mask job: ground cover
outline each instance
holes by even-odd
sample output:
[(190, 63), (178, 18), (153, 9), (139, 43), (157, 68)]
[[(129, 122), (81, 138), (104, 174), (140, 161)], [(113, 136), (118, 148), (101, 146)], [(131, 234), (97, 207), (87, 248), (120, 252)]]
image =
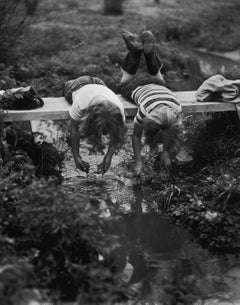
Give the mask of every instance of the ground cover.
[(158, 160), (152, 160), (148, 166), (156, 169), (151, 172), (152, 175), (146, 179), (144, 187), (148, 193), (151, 189), (155, 191), (151, 194), (158, 202), (160, 210), (168, 214), (173, 221), (188, 228), (202, 246), (214, 253), (220, 254), (233, 253), (239, 253), (239, 245), (240, 240), (239, 233), (239, 160), (239, 124), (237, 116), (230, 114), (231, 119), (225, 115), (221, 114), (213, 118), (201, 117), (197, 124), (194, 124), (191, 117), (187, 118), (185, 122), (186, 127), (185, 142), (184, 146), (192, 158), (188, 158), (187, 162), (182, 162), (178, 160), (172, 166), (168, 172), (159, 167)]
[[(31, 83), (39, 93), (45, 96), (50, 95), (62, 94), (62, 81), (84, 74), (96, 75), (102, 78), (111, 88), (115, 89), (120, 77), (120, 71), (119, 66), (124, 58), (125, 48), (120, 33), (123, 28), (138, 33), (145, 29), (150, 29), (154, 32), (164, 65), (164, 72), (170, 83), (177, 82), (177, 89), (182, 90), (191, 86), (198, 86), (202, 79), (193, 55), (190, 50), (197, 47), (216, 50), (234, 50), (238, 47), (239, 37), (237, 12), (239, 3), (235, 0), (229, 2), (208, 0), (200, 4), (196, 1), (162, 1), (158, 4), (145, 0), (141, 2), (130, 0), (124, 2), (124, 14), (118, 16), (104, 15), (102, 11), (102, 1), (80, 1), (72, 0), (55, 2), (47, 0), (41, 0), (35, 14), (31, 16), (23, 37), (14, 48), (12, 62), (2, 66), (1, 80), (2, 88)], [(192, 78), (198, 73), (195, 83)], [(186, 78), (190, 72), (191, 77)]]
[[(96, 0), (84, 1), (71, 0), (63, 1), (41, 0), (35, 14), (30, 17), (29, 25), (8, 59), (0, 64), (0, 90), (22, 85), (32, 85), (41, 96), (62, 95), (62, 81), (84, 74), (96, 75), (102, 78), (115, 91), (120, 75), (120, 65), (126, 52), (119, 32), (124, 28), (136, 32), (150, 28), (156, 36), (158, 51), (162, 58), (167, 81), (179, 90), (194, 89), (200, 84), (204, 77), (191, 50), (198, 47), (219, 51), (233, 50), (239, 47), (239, 34), (238, 1), (218, 1), (210, 0), (202, 2), (186, 0), (160, 1), (159, 5), (152, 1), (124, 1), (124, 15), (112, 16), (102, 14), (102, 3)], [(2, 245), (1, 260), (3, 267), (0, 274), (3, 282), (8, 283), (4, 288), (7, 297), (12, 297), (12, 303), (24, 291), (29, 293), (29, 299), (40, 297), (33, 293), (33, 288), (40, 287), (49, 294), (49, 287), (58, 295), (72, 301), (71, 297), (77, 298), (79, 281), (83, 282), (82, 291), (87, 291), (85, 302), (96, 303), (92, 292), (97, 290), (102, 298), (99, 302), (106, 300), (113, 285), (116, 289), (111, 295), (115, 301), (118, 297), (125, 299), (124, 290), (116, 284), (114, 274), (110, 273), (108, 267), (102, 271), (99, 283), (93, 278), (99, 270), (94, 269), (101, 259), (104, 251), (109, 252), (116, 245), (114, 238), (107, 245), (99, 244), (98, 236), (103, 233), (93, 229), (89, 212), (77, 206), (76, 202), (84, 204), (84, 198), (67, 198), (54, 184), (60, 180), (51, 179), (47, 182), (35, 181), (36, 175), (42, 169), (44, 148), (59, 157), (51, 159), (55, 165), (62, 162), (62, 155), (57, 153), (52, 146), (38, 144), (35, 149), (39, 154), (38, 162), (29, 161), (29, 153), (23, 152), (24, 143), (19, 147), (14, 147), (16, 134), (10, 135), (9, 145), (12, 145), (13, 161), (7, 168), (1, 188), (1, 199), (4, 203), (1, 207), (1, 241)], [(194, 159), (187, 164), (175, 163), (169, 172), (159, 171), (157, 160), (153, 164), (145, 163), (148, 174), (143, 180), (142, 188), (153, 202), (157, 202), (159, 210), (169, 215), (173, 221), (188, 228), (202, 245), (215, 253), (239, 253), (239, 241), (239, 139), (236, 125), (229, 127), (229, 119), (224, 125), (222, 118), (220, 132), (216, 132), (216, 120), (211, 133), (209, 128), (204, 134), (206, 117), (202, 116), (190, 116), (185, 119), (187, 133), (186, 137), (192, 140), (185, 143)], [(94, 267), (89, 279), (89, 270), (78, 269), (75, 263), (81, 261), (83, 269), (88, 258)], [(36, 286), (28, 284), (33, 272), (27, 272), (29, 265), (37, 271)], [(82, 244), (88, 249), (90, 257), (74, 252)], [(48, 217), (44, 219), (36, 217), (36, 209), (42, 209)], [(69, 219), (67, 227), (62, 226), (63, 219), (67, 214)], [(93, 236), (81, 234), (84, 230), (79, 233), (82, 228), (88, 229)], [(57, 200), (50, 211), (46, 203), (54, 201), (55, 196)], [(58, 241), (52, 244), (46, 237), (46, 230), (51, 238)], [(28, 273), (25, 281), (20, 285), (18, 280)], [(56, 224), (50, 221), (58, 210)], [(38, 207), (31, 206), (31, 201), (40, 203)], [(6, 178), (10, 171), (14, 175), (10, 179)], [(70, 298), (66, 289), (72, 287)], [(28, 192), (32, 192), (30, 199), (26, 201)], [(17, 271), (13, 277), (9, 270)], [(144, 71), (143, 62), (139, 70)], [(51, 246), (45, 252), (46, 244)], [(28, 265), (22, 270), (23, 263)], [(62, 282), (55, 279), (60, 276)], [(48, 171), (45, 176), (52, 176)], [(66, 271), (70, 265), (71, 272)], [(62, 201), (66, 200), (68, 207)], [(75, 219), (78, 213), (82, 215)], [(178, 288), (171, 286), (177, 292)], [(63, 251), (66, 247), (70, 251)]]

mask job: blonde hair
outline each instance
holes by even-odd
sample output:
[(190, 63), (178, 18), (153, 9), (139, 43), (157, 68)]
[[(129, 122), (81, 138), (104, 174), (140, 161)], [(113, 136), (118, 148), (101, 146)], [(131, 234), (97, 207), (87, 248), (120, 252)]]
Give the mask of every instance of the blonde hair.
[(158, 143), (163, 143), (163, 150), (161, 153), (161, 163), (166, 166), (170, 165), (170, 160), (176, 156), (179, 152), (181, 147), (181, 136), (183, 129), (181, 118), (179, 113), (178, 113), (170, 107), (165, 105), (161, 105), (161, 107), (152, 114), (148, 118), (144, 120), (144, 124), (145, 142), (152, 147), (156, 147)]
[(122, 115), (120, 110), (118, 106), (108, 100), (103, 96), (95, 96), (92, 100), (89, 106), (83, 113), (80, 123), (80, 133), (84, 138), (88, 138), (89, 142), (93, 145), (93, 149), (102, 151), (103, 147), (102, 136), (103, 135), (109, 134), (111, 144), (118, 150), (125, 142), (126, 126)]

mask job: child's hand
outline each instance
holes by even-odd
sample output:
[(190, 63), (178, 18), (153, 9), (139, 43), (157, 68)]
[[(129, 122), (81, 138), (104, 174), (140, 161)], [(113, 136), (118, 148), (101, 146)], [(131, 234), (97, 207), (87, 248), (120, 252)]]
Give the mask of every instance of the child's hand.
[(89, 163), (82, 160), (81, 157), (77, 157), (75, 160), (75, 163), (76, 167), (82, 171), (86, 172), (87, 174), (89, 171), (90, 167)]
[(134, 168), (133, 173), (135, 177), (140, 177), (142, 169), (142, 162), (136, 162), (134, 166)]
[(98, 165), (97, 168), (97, 173), (100, 174), (104, 175), (104, 173), (106, 173), (109, 168), (111, 164), (111, 157), (106, 155), (103, 160), (103, 162)]

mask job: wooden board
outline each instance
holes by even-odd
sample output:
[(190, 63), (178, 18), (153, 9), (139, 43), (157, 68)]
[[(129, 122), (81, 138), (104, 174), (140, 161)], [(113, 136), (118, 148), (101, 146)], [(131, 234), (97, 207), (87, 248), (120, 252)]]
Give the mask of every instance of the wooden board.
[[(44, 107), (32, 110), (16, 110), (6, 111), (4, 115), (4, 121), (20, 121), (43, 120), (62, 120), (69, 119), (69, 110), (70, 106), (67, 102), (64, 97), (46, 97), (48, 98), (43, 98), (44, 102)], [(196, 91), (182, 91), (178, 92), (175, 92), (175, 94), (179, 99), (182, 104), (183, 113), (202, 113), (217, 112), (232, 111), (236, 111), (235, 104), (231, 103), (209, 102), (202, 103), (196, 101)], [(126, 117), (134, 117), (137, 111), (137, 107), (132, 103), (127, 101), (120, 96), (119, 96), (124, 106), (125, 110)]]

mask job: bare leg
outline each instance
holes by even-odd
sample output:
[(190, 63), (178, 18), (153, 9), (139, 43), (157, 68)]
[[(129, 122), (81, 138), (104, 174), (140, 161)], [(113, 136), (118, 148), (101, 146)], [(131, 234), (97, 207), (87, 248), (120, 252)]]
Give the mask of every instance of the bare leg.
[(161, 72), (161, 71), (160, 69), (156, 75), (152, 75), (153, 78), (157, 80), (164, 81), (165, 81), (164, 77)]
[(125, 71), (121, 68), (122, 76), (120, 82), (120, 84), (126, 83), (130, 81), (134, 76), (134, 74), (129, 74), (129, 73)]

